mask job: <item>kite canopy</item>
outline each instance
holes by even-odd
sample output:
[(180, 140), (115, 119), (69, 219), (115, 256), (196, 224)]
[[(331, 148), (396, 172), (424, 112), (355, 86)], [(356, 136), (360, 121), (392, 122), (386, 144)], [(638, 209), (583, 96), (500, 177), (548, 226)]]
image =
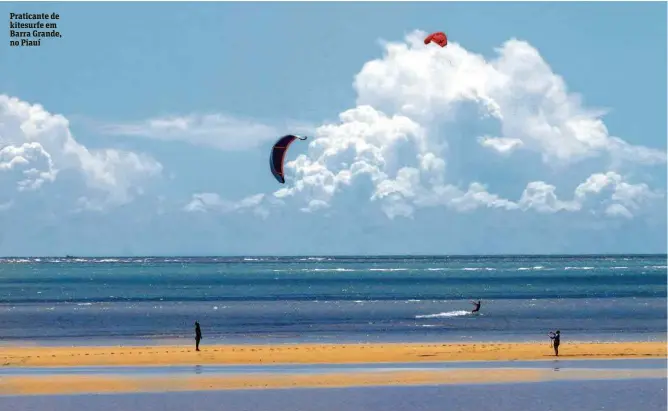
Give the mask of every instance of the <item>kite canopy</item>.
[(283, 184), (285, 183), (284, 174), (284, 158), (290, 144), (296, 140), (306, 140), (308, 137), (300, 137), (293, 135), (287, 135), (282, 137), (276, 142), (272, 148), (270, 156), (270, 168), (272, 173), (279, 183)]
[(433, 42), (433, 43), (437, 44), (441, 47), (443, 47), (447, 46), (448, 42), (447, 37), (444, 32), (435, 32), (427, 36), (424, 40), (424, 44), (428, 45), (428, 44)]

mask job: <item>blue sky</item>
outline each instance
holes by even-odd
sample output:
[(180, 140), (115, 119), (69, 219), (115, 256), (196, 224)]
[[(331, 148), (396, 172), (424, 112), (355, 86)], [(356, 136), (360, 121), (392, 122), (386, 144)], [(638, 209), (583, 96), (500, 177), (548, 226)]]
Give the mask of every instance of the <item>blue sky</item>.
[[(285, 3), (68, 3), (59, 5), (61, 39), (46, 39), (40, 48), (5, 47), (0, 54), (0, 255), (161, 255), (433, 253), (437, 254), (666, 252), (666, 3)], [(285, 187), (278, 184), (268, 171), (268, 154), (273, 140), (288, 132), (306, 133), (311, 139), (291, 145)], [(424, 33), (443, 30), (451, 43), (444, 49), (421, 43)], [(20, 10), (41, 12), (45, 4), (25, 3)], [(11, 4), (1, 4), (2, 13), (9, 14)]]

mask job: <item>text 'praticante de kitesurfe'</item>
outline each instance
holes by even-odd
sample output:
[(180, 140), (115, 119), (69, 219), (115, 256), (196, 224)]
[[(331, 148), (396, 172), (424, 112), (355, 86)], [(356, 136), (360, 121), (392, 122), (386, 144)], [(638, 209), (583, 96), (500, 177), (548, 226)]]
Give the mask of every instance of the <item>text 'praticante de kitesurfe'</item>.
[[(57, 30), (58, 26), (56, 22), (61, 16), (57, 13), (10, 13), (10, 20), (9, 24), (10, 34), (10, 46), (41, 46), (41, 40), (44, 38), (62, 38), (62, 34)], [(22, 21), (27, 19), (28, 22)]]

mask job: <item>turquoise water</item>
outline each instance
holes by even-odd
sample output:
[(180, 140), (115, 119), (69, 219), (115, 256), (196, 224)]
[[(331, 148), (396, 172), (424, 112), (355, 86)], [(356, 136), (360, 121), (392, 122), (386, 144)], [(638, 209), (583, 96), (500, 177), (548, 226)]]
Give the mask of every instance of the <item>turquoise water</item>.
[[(91, 344), (117, 342), (140, 344), (150, 341), (191, 339), (194, 320), (201, 321), (205, 343), (288, 342), (332, 342), (518, 340), (545, 340), (547, 330), (561, 329), (563, 343), (576, 339), (601, 340), (666, 340), (666, 255), (654, 256), (603, 256), (341, 257), (70, 258), (0, 258), (0, 342), (28, 341), (55, 344)], [(483, 299), (479, 315), (470, 314), (470, 299)]]

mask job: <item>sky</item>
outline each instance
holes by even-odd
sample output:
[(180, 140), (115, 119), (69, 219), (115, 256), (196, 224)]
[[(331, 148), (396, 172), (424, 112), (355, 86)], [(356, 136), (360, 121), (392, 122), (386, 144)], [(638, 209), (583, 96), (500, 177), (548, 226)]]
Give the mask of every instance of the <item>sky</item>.
[[(0, 52), (0, 256), (214, 255), (664, 253), (666, 249), (666, 3), (210, 3), (71, 3), (21, 3), (20, 12), (58, 12), (61, 39), (43, 39), (41, 47), (10, 47), (7, 40)], [(280, 185), (270, 173), (268, 157), (273, 143), (288, 132), (309, 136), (292, 144), (285, 160), (286, 184)], [(425, 35), (444, 30), (450, 42), (445, 48), (423, 43)], [(1, 3), (0, 13), (17, 12), (17, 4)]]

